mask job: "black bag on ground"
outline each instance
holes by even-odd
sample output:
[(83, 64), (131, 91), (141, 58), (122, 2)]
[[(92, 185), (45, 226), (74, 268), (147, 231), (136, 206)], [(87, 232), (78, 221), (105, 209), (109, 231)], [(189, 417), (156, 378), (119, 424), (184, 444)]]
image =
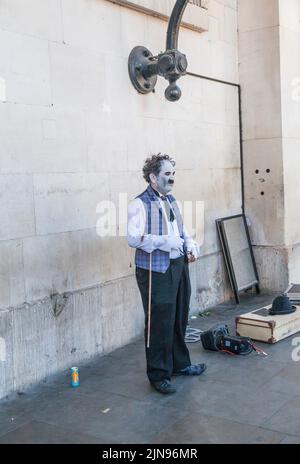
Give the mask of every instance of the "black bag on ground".
[(228, 326), (223, 324), (219, 324), (214, 326), (210, 329), (202, 333), (201, 334), (201, 341), (204, 349), (209, 350), (215, 351), (219, 351), (222, 339), (224, 336), (228, 336), (229, 334)]
[(230, 336), (228, 326), (223, 324), (219, 324), (214, 326), (201, 334), (201, 341), (204, 349), (214, 351), (220, 351), (230, 353), (228, 354), (245, 355), (250, 354), (255, 348), (250, 338), (244, 337), (234, 336)]

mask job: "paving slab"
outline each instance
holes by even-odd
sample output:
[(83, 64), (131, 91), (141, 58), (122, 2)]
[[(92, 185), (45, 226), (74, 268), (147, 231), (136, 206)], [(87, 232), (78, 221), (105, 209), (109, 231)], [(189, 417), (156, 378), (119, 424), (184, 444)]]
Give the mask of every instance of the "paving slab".
[(296, 396), (282, 406), (278, 408), (277, 412), (270, 418), (264, 422), (263, 426), (269, 429), (296, 436), (300, 438), (300, 396)]
[(40, 421), (32, 421), (24, 425), (5, 435), (0, 438), (0, 444), (29, 444), (33, 443), (38, 444), (97, 444), (102, 443), (100, 440), (90, 436), (79, 433), (75, 433), (71, 431), (58, 426), (54, 426)]
[(197, 412), (193, 414), (192, 413), (176, 423), (158, 436), (154, 437), (153, 443), (164, 444), (174, 444), (178, 443), (185, 444), (253, 444), (257, 443), (274, 444), (280, 443), (286, 436), (281, 433), (272, 431), (224, 419), (207, 416)]

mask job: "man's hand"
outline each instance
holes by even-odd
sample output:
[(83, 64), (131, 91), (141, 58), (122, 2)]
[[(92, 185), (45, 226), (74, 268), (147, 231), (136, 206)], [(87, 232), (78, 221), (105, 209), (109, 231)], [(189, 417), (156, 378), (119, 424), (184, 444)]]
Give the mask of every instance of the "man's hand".
[(191, 244), (188, 248), (187, 253), (188, 258), (188, 262), (191, 263), (195, 262), (199, 257), (200, 255), (200, 248), (199, 246), (195, 241), (191, 247)]
[(192, 263), (196, 261), (198, 259), (192, 254), (191, 250), (189, 253), (188, 251), (188, 263)]

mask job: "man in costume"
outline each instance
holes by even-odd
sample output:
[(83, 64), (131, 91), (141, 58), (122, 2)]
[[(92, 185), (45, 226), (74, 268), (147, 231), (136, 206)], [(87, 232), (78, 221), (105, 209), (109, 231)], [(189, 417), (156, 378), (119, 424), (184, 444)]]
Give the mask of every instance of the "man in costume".
[(145, 315), (145, 330), (147, 373), (151, 385), (158, 391), (165, 394), (175, 393), (176, 389), (171, 382), (172, 375), (201, 375), (206, 368), (205, 364), (192, 365), (190, 359), (189, 352), (185, 342), (185, 332), (187, 327), (191, 290), (188, 263), (193, 262), (199, 257), (199, 247), (188, 234), (184, 226), (181, 214), (175, 199), (170, 193), (174, 187), (175, 161), (167, 155), (157, 154), (146, 160), (143, 169), (143, 177), (149, 185), (145, 191), (139, 195), (130, 203), (128, 211), (128, 233), (127, 237), (129, 246), (137, 249), (135, 258), (137, 283), (141, 294)]

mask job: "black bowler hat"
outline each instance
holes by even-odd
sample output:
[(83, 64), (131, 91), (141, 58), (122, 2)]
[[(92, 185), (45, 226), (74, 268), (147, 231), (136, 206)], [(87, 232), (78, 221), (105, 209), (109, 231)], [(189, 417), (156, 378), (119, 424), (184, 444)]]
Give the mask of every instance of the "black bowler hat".
[(296, 306), (292, 306), (292, 305), (287, 295), (283, 295), (275, 298), (272, 304), (272, 307), (269, 313), (271, 315), (283, 315), (293, 313), (296, 311)]

